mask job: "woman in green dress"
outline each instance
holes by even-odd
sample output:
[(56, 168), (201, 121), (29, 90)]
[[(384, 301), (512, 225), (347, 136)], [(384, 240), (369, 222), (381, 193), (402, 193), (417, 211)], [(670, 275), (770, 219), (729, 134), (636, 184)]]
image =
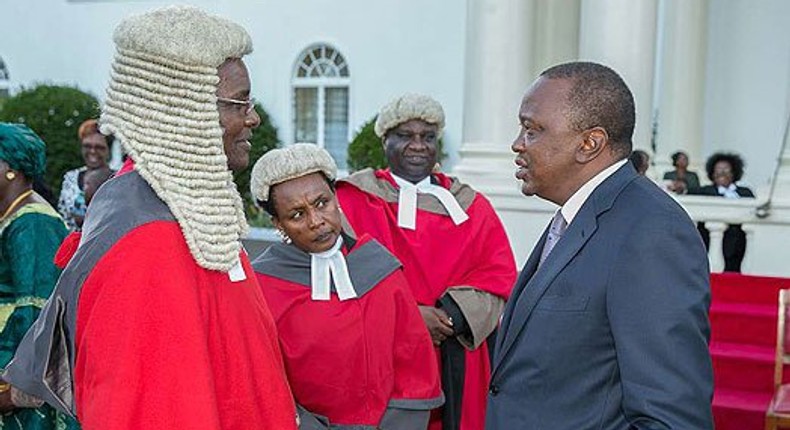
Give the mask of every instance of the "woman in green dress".
[[(53, 263), (54, 255), (68, 231), (59, 214), (40, 196), (32, 190), (33, 181), (43, 175), (46, 161), (44, 142), (29, 128), (20, 124), (0, 123), (0, 368), (4, 368), (13, 357), (18, 344), (34, 321), (53, 289), (61, 271)], [(0, 429), (48, 430), (78, 428), (76, 423), (0, 379)]]

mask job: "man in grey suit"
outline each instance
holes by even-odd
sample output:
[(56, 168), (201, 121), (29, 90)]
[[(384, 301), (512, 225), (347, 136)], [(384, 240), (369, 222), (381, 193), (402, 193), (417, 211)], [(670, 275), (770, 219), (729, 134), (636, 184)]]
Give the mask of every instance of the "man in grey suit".
[(486, 426), (487, 430), (682, 429), (713, 429), (711, 407), (713, 380), (708, 344), (709, 270), (704, 246), (691, 220), (680, 206), (648, 179), (638, 175), (627, 159), (631, 151), (635, 117), (633, 96), (623, 80), (610, 68), (594, 63), (575, 62), (556, 66), (544, 71), (524, 96), (519, 113), (521, 131), (512, 145), (524, 195), (536, 195), (561, 206), (524, 266), (505, 310), (495, 350), (488, 400)]

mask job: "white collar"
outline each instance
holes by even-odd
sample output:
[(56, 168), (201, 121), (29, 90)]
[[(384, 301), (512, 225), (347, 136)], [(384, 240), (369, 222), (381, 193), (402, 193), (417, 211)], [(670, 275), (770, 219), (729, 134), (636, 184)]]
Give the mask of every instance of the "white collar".
[(398, 223), (399, 227), (412, 230), (416, 230), (417, 192), (432, 195), (438, 199), (456, 225), (463, 223), (468, 219), (468, 216), (450, 191), (443, 187), (431, 184), (430, 179), (430, 175), (425, 178), (416, 184), (410, 182), (391, 173), (394, 180), (399, 187), (398, 214)]
[(608, 167), (589, 180), (576, 191), (566, 202), (560, 209), (565, 220), (569, 226), (583, 205), (596, 188), (610, 176), (616, 172), (619, 168), (626, 164), (628, 160), (624, 159)]
[(717, 186), (717, 192), (721, 195), (726, 198), (740, 198), (740, 196), (737, 192), (737, 187), (735, 183), (731, 183), (728, 187)]
[(415, 184), (390, 172), (391, 175), (396, 183), (401, 189), (411, 187), (413, 186), (418, 188), (423, 187), (427, 185), (431, 185), (431, 176), (429, 175), (422, 180)]
[(311, 257), (311, 298), (314, 300), (330, 300), (330, 296), (331, 280), (334, 280), (335, 287), (339, 298), (341, 301), (358, 297), (351, 281), (345, 257), (340, 250), (343, 243), (342, 236), (339, 235), (333, 247), (326, 251), (318, 253), (310, 253)]

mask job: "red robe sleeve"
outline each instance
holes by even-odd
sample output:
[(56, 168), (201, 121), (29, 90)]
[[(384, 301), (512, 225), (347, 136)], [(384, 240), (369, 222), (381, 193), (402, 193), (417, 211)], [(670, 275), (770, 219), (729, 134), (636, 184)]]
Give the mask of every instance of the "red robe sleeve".
[(56, 266), (61, 269), (65, 268), (78, 249), (79, 243), (81, 239), (81, 232), (75, 231), (68, 234), (61, 244), (56, 253), (53, 261)]
[(396, 310), (397, 323), (393, 365), (396, 376), (391, 397), (395, 404), (402, 409), (410, 409), (425, 410), (439, 407), (443, 402), (440, 377), (433, 344), (428, 331), (419, 311), (415, 300), (409, 291), (405, 278), (399, 272), (391, 276), (397, 280), (394, 284), (396, 290), (394, 299)]
[[(222, 292), (233, 287), (225, 273), (202, 270), (194, 261), (176, 224), (172, 222), (152, 222), (129, 232), (99, 261), (84, 283), (78, 305), (76, 336), (75, 395), (77, 414), (84, 430), (181, 429), (206, 430), (250, 428), (295, 429), (294, 406), (284, 379), (281, 359), (274, 336), (275, 350), (255, 336), (262, 327), (232, 327), (221, 321), (229, 314), (221, 312), (235, 296)], [(253, 370), (245, 353), (250, 350), (260, 352)], [(245, 269), (251, 288), (258, 288), (247, 262)], [(248, 335), (253, 346), (243, 344), (244, 330), (249, 330)], [(258, 310), (247, 305), (239, 310)]]
[[(470, 286), (496, 295), (506, 300), (509, 296), (516, 279), (516, 273), (515, 261), (505, 229), (490, 202), (479, 193), (469, 210), (470, 214), (470, 221), (476, 224), (474, 237), (468, 247), (471, 253), (463, 258), (467, 263), (464, 267), (464, 274), (457, 279), (453, 279), (448, 287), (459, 286)], [(451, 245), (448, 249), (453, 249)]]

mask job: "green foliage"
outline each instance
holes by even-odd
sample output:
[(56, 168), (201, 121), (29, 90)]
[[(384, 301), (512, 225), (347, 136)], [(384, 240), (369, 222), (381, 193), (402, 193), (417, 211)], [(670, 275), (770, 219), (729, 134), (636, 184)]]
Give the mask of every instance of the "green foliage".
[(256, 161), (264, 154), (269, 151), (278, 147), (280, 143), (277, 134), (277, 130), (272, 123), (269, 115), (259, 103), (256, 103), (255, 109), (261, 119), (260, 126), (253, 131), (253, 135), (250, 141), (252, 145), (250, 156), (250, 162), (248, 167), (242, 171), (233, 176), (239, 191), (242, 196), (245, 208), (245, 212), (250, 225), (257, 227), (270, 227), (271, 225), (268, 214), (264, 211), (256, 206), (252, 197), (250, 190), (250, 176), (252, 168)]
[(22, 91), (4, 101), (0, 109), (0, 121), (22, 123), (26, 124), (38, 134), (47, 145), (47, 169), (44, 179), (52, 188), (55, 195), (59, 195), (63, 175), (68, 170), (84, 165), (77, 135), (78, 129), (82, 122), (91, 118), (97, 118), (99, 114), (99, 105), (95, 97), (76, 88), (71, 87), (42, 84)]
[[(361, 127), (352, 140), (348, 147), (348, 166), (351, 172), (358, 171), (366, 168), (381, 169), (387, 167), (387, 160), (386, 160), (381, 139), (375, 133), (374, 127), (377, 117), (376, 115)], [(446, 155), (443, 151), (443, 140), (439, 139), (438, 146), (439, 155), (437, 161), (441, 161)]]
[(380, 169), (386, 167), (387, 163), (385, 157), (381, 140), (375, 133), (374, 127), (377, 116), (375, 116), (365, 123), (357, 132), (348, 147), (348, 167), (352, 172), (368, 168)]

